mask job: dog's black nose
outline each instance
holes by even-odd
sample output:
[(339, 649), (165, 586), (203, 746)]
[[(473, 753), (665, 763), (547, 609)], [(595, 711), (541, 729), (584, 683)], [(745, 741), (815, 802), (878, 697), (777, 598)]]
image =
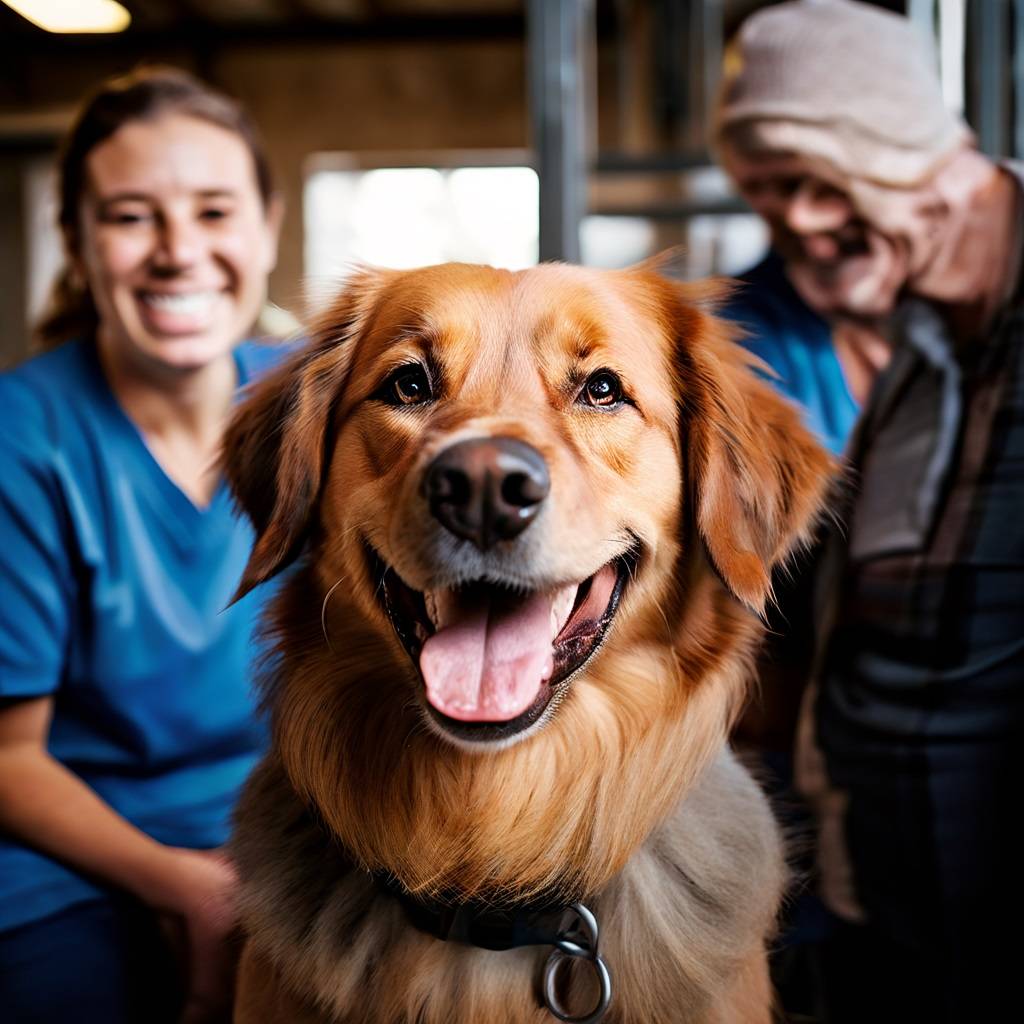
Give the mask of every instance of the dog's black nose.
[(535, 517), (550, 489), (550, 479), (546, 463), (539, 452), (528, 444), (509, 437), (490, 437), (462, 441), (443, 451), (429, 466), (424, 477), (423, 491), (433, 515), (452, 533), (475, 544), (480, 550), (487, 550), (500, 540), (512, 539), (521, 533)]

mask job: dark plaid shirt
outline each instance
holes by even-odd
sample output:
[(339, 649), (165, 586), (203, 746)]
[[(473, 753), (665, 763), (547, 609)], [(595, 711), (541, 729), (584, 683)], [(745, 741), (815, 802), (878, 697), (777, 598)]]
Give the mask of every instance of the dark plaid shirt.
[(1024, 288), (1019, 290), (985, 335), (956, 348), (934, 306), (908, 301), (899, 311), (892, 362), (877, 382), (850, 446), (851, 485), (844, 523), (826, 545), (816, 609), (826, 641), (816, 675), (815, 730), (802, 729), (798, 775), (819, 816), (819, 863), (822, 892), (828, 907), (864, 927), (856, 953), (846, 953), (854, 991), (871, 1006), (855, 1019), (946, 1024), (1001, 1020), (1017, 996), (1019, 944), (1002, 940), (1007, 923), (1024, 918), (1024, 888), (1020, 883), (1019, 806), (1024, 784)]
[(835, 539), (828, 564), (824, 602), (834, 601), (834, 628), (822, 668), (817, 731), (833, 782), (841, 786), (896, 770), (930, 771), (948, 750), (957, 761), (966, 748), (1024, 741), (1024, 295), (1018, 294), (985, 337), (956, 351), (936, 311), (925, 303), (909, 302), (900, 310), (899, 342), (890, 365), (877, 384), (851, 448), (854, 496), (844, 539)]

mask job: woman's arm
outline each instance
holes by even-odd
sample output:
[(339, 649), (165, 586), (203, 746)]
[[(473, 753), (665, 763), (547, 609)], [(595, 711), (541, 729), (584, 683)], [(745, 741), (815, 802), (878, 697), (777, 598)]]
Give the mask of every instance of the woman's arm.
[(0, 829), (78, 870), (125, 889), (158, 912), (180, 918), (188, 936), (189, 992), (184, 1021), (195, 1022), (215, 1019), (224, 1014), (230, 999), (230, 958), (226, 956), (228, 936), (236, 922), (231, 898), (236, 878), (229, 860), (217, 853), (163, 846), (124, 819), (72, 772), (48, 754), (46, 746), (53, 706), (52, 696), (21, 700), (0, 710)]

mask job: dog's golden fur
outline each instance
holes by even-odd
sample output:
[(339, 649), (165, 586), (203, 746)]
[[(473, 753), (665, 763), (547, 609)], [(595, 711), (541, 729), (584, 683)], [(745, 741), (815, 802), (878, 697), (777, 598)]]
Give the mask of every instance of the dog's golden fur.
[[(242, 591), (272, 576), (301, 553), (271, 614), (276, 653), (265, 682), (274, 749), (252, 779), (241, 805), (233, 848), (243, 883), (242, 911), (248, 937), (240, 975), (236, 1020), (408, 1024), (538, 1024), (552, 1019), (537, 999), (537, 976), (546, 948), (493, 952), (441, 942), (412, 929), (396, 900), (376, 887), (366, 869), (387, 872), (411, 893), (515, 900), (552, 892), (593, 905), (616, 986), (608, 1022), (765, 1022), (771, 1013), (764, 951), (784, 879), (780, 841), (761, 793), (727, 751), (726, 738), (745, 691), (773, 567), (806, 537), (820, 508), (829, 463), (790, 407), (749, 371), (747, 358), (707, 309), (717, 287), (672, 284), (648, 267), (607, 273), (553, 265), (515, 274), (464, 264), (418, 270), (361, 272), (315, 332), (310, 347), (257, 389), (228, 430), (228, 476), (258, 535)], [(641, 555), (604, 645), (569, 683), (566, 697), (546, 722), (510, 745), (467, 750), (425, 725), (421, 680), (380, 605), (367, 546), (418, 591), (485, 573), (536, 590), (587, 577), (638, 542)], [(502, 552), (466, 555), (432, 518), (419, 489), (425, 466), (453, 440), (498, 434), (526, 441), (544, 455), (552, 488), (542, 516)], [(390, 371), (412, 360), (429, 363), (441, 381), (439, 399), (418, 410), (396, 409), (374, 399)], [(599, 366), (617, 371), (633, 400), (610, 413), (579, 405), (580, 383)], [(573, 990), (569, 1003), (584, 1008), (589, 993)]]

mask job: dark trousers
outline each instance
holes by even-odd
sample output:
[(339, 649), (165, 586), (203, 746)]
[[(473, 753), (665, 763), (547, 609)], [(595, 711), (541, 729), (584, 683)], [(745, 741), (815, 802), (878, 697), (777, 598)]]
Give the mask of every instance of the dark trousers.
[(0, 1018), (7, 1024), (172, 1024), (181, 1013), (182, 993), (176, 961), (153, 914), (132, 900), (115, 898), (80, 903), (49, 917), (0, 933)]
[(1009, 1009), (1018, 1004), (1024, 893), (1017, 819), (1022, 786), (1022, 751), (998, 743), (932, 752), (904, 770), (843, 783), (849, 795), (846, 832), (857, 892), (869, 918), (865, 926), (841, 925), (822, 946), (828, 1024), (982, 1024), (1016, 1017)]

